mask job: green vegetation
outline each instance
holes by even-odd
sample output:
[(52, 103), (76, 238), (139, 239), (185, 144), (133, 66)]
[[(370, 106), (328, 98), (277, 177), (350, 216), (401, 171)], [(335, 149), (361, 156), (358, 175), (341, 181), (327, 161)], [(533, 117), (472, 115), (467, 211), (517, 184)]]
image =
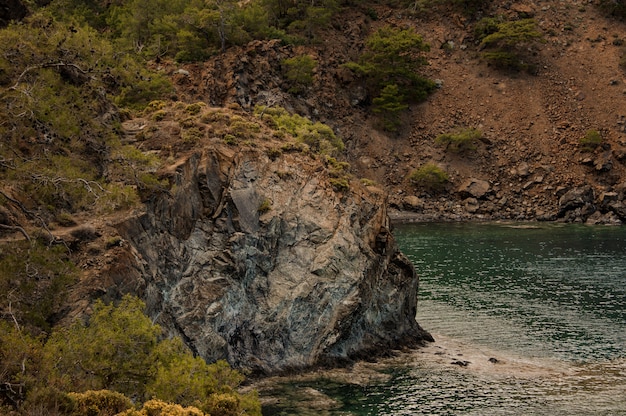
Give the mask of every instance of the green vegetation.
[(440, 5), (452, 5), (462, 13), (469, 16), (475, 16), (478, 12), (487, 10), (491, 4), (493, 0), (412, 0), (411, 2), (410, 9), (416, 12), (424, 12), (430, 10), (435, 6)]
[(109, 2), (78, 0), (59, 0), (52, 2), (50, 8), (57, 19), (68, 22), (86, 24), (103, 33), (122, 51), (131, 52), (151, 59), (169, 57), (181, 62), (202, 61), (232, 46), (242, 45), (254, 39), (281, 39), (287, 43), (315, 42), (317, 33), (329, 25), (332, 17), (341, 5), (335, 0), (322, 0), (311, 3), (303, 2), (285, 2), (274, 0), (255, 0), (244, 2), (229, 0), (136, 0)]
[(318, 62), (309, 55), (302, 55), (282, 60), (282, 65), (285, 76), (292, 86), (289, 88), (289, 92), (296, 94), (301, 92), (313, 83), (313, 72)]
[(112, 44), (88, 26), (62, 22), (44, 12), (38, 12), (20, 24), (11, 25), (0, 31), (0, 94), (3, 104), (0, 108), (0, 180), (6, 185), (8, 205), (45, 227), (50, 219), (88, 209), (97, 212), (107, 212), (131, 206), (139, 201), (141, 190), (157, 182), (153, 175), (159, 161), (121, 143), (120, 112), (117, 105), (140, 109), (156, 98), (169, 94), (172, 88), (168, 80), (160, 74), (148, 71), (141, 60), (134, 56), (117, 52)]
[(427, 163), (412, 172), (409, 176), (410, 181), (417, 186), (430, 191), (438, 191), (442, 190), (449, 179), (448, 174), (434, 163)]
[[(358, 63), (354, 62), (345, 65), (365, 78), (371, 94), (377, 98), (373, 100), (375, 111), (383, 116), (383, 127), (392, 131), (398, 128), (399, 121), (399, 113), (407, 107), (407, 102), (415, 102), (425, 99), (435, 88), (435, 83), (419, 75), (418, 69), (428, 63), (420, 53), (429, 50), (429, 45), (423, 41), (422, 37), (412, 29), (401, 29), (387, 26), (380, 29), (367, 38), (366, 44), (367, 50), (362, 54)], [(404, 93), (400, 94), (400, 88)]]
[(62, 244), (49, 246), (43, 242), (38, 240), (31, 241), (20, 241), (0, 246), (0, 311), (4, 317), (10, 316), (11, 320), (35, 334), (49, 331), (54, 323), (54, 315), (59, 312), (58, 308), (70, 285), (76, 281), (78, 274), (76, 269), (69, 259), (69, 250)]
[(285, 109), (278, 107), (257, 106), (255, 109), (255, 114), (265, 120), (270, 122), (272, 127), (281, 132), (292, 135), (296, 141), (306, 145), (313, 151), (320, 154), (333, 154), (344, 150), (344, 144), (340, 137), (336, 136), (331, 127), (319, 122), (313, 122), (307, 118), (296, 114), (289, 114)]
[(488, 61), (499, 67), (506, 68), (532, 70), (532, 66), (528, 61), (527, 53), (529, 46), (539, 41), (543, 41), (543, 35), (537, 28), (537, 22), (533, 19), (525, 19), (510, 21), (503, 21), (498, 18), (485, 18), (478, 22), (475, 28), (475, 35), (481, 42), (481, 46), (487, 50), (482, 53), (482, 57)]
[(626, 19), (626, 2), (623, 0), (599, 0), (596, 4), (606, 13), (619, 19)]
[(272, 206), (271, 200), (267, 198), (266, 198), (262, 200), (258, 207), (257, 211), (261, 214), (268, 212), (271, 210)]
[(373, 99), (374, 108), (373, 109), (374, 112), (381, 115), (381, 120), (383, 129), (391, 132), (395, 132), (401, 124), (400, 115), (402, 111), (406, 110), (408, 106), (404, 101), (404, 96), (400, 94), (398, 86), (395, 84), (388, 84), (382, 90), (379, 96)]
[(457, 132), (451, 133), (445, 133), (436, 137), (435, 142), (438, 144), (447, 146), (445, 148), (455, 152), (462, 152), (470, 150), (475, 150), (476, 148), (475, 142), (482, 137), (482, 131), (475, 129), (464, 129)]
[[(88, 323), (77, 322), (68, 328), (55, 328), (47, 340), (32, 337), (16, 323), (12, 324), (0, 321), (0, 381), (3, 387), (0, 391), (0, 404), (12, 407), (22, 414), (31, 414), (36, 408), (41, 414), (72, 415), (99, 414), (114, 414), (124, 411), (129, 415), (153, 414), (150, 409), (194, 407), (192, 414), (247, 415), (260, 415), (260, 406), (256, 393), (240, 394), (235, 390), (245, 378), (222, 361), (210, 365), (193, 355), (178, 338), (161, 339), (161, 329), (143, 314), (144, 304), (136, 298), (125, 296), (117, 306), (97, 302)], [(145, 403), (142, 410), (134, 410), (132, 402), (140, 406)]]
[(587, 131), (585, 135), (579, 139), (579, 143), (584, 151), (593, 151), (597, 147), (602, 144), (602, 136), (600, 132), (596, 130), (592, 129)]

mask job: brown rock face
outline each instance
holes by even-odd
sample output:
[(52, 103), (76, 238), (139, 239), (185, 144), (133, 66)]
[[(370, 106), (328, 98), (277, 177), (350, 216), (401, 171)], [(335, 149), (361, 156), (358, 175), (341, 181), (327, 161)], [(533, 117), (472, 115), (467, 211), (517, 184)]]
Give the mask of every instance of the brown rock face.
[(170, 177), (174, 185), (171, 193), (154, 199), (145, 214), (129, 219), (118, 226), (119, 233), (131, 243), (141, 275), (139, 292), (147, 302), (149, 313), (170, 333), (179, 335), (206, 360), (225, 358), (234, 365), (263, 373), (271, 373), (349, 359), (363, 354), (378, 353), (404, 345), (415, 345), (430, 337), (415, 321), (418, 280), (412, 265), (398, 250), (388, 228), (385, 196), (380, 191), (363, 189), (357, 184), (342, 193), (334, 191), (322, 173), (310, 174), (320, 166), (317, 161), (288, 154), (272, 160), (256, 148), (235, 152), (225, 147), (194, 154), (180, 163)]

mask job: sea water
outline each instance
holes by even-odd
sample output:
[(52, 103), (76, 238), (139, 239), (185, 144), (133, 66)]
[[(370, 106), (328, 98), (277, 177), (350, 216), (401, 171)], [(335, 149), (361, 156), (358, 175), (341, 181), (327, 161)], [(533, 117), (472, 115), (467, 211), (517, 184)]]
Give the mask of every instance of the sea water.
[(417, 319), (421, 326), (432, 333), (437, 342), (415, 351), (398, 353), (394, 358), (358, 365), (341, 373), (321, 373), (296, 380), (284, 380), (263, 394), (275, 397), (264, 408), (265, 415), (565, 415), (626, 415), (626, 227), (543, 224), (482, 224), (431, 223), (396, 225), (394, 234), (401, 249), (414, 264), (420, 277)]

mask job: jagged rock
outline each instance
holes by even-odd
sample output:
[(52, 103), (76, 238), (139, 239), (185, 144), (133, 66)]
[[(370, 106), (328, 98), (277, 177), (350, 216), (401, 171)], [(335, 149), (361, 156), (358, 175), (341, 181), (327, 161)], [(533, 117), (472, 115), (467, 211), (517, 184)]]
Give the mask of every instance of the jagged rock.
[[(594, 192), (591, 186), (582, 186), (584, 187), (575, 188), (568, 191), (559, 198), (559, 210), (558, 217), (564, 217), (568, 211), (572, 211), (585, 206), (586, 205), (591, 205), (594, 200)], [(586, 212), (590, 211), (588, 207), (585, 211)]]
[(424, 200), (416, 196), (412, 195), (408, 196), (403, 199), (404, 208), (408, 210), (414, 211), (418, 211), (424, 207)]
[[(320, 162), (287, 153), (273, 161), (261, 150), (250, 149), (236, 152), (224, 146), (191, 156), (170, 173), (170, 179), (175, 185), (171, 194), (165, 194), (150, 203), (145, 214), (129, 219), (117, 226), (120, 235), (129, 242), (136, 259), (135, 268), (141, 271), (137, 290), (146, 301), (149, 314), (170, 333), (180, 335), (195, 352), (209, 361), (225, 358), (233, 365), (264, 373), (273, 373), (380, 352), (403, 345), (414, 345), (430, 337), (415, 321), (418, 280), (412, 265), (398, 250), (389, 229), (385, 195), (379, 191), (365, 189), (356, 184), (348, 192), (336, 193), (322, 174), (311, 175)], [(260, 212), (259, 206), (269, 200), (270, 209)]]
[(589, 225), (621, 225), (622, 221), (617, 217), (615, 213), (611, 212), (606, 212), (608, 213), (603, 214), (598, 211), (596, 211), (588, 217), (585, 223)]
[(490, 191), (490, 187), (489, 182), (479, 179), (471, 178), (467, 180), (459, 187), (457, 192), (464, 198), (472, 197), (478, 199), (483, 197)]
[(603, 192), (598, 199), (599, 202), (601, 207), (606, 208), (611, 204), (619, 200), (619, 194), (616, 192)]
[(626, 221), (626, 205), (622, 202), (624, 201), (617, 200), (619, 201), (614, 201), (607, 204), (607, 209), (614, 213), (621, 221)]
[(612, 157), (612, 151), (604, 152), (595, 159), (593, 163), (595, 170), (601, 172), (605, 172), (611, 170), (613, 166)]

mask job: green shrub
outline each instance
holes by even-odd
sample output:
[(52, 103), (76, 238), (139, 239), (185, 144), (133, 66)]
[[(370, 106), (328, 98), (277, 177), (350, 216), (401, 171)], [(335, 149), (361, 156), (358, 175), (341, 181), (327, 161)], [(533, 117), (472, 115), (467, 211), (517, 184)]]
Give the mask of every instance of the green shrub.
[[(0, 385), (5, 386), (0, 391), (0, 404), (20, 405), (27, 399), (27, 395), (32, 392), (41, 378), (41, 368), (45, 360), (42, 353), (43, 347), (41, 338), (31, 336), (25, 326), (26, 322), (20, 319), (24, 316), (21, 314), (12, 316), (21, 321), (18, 326), (15, 322), (6, 322), (4, 319), (0, 320)], [(40, 403), (42, 400), (31, 400), (31, 403)], [(0, 405), (0, 413), (4, 414), (3, 409)], [(3, 312), (11, 312), (6, 310), (3, 306)]]
[(291, 84), (288, 92), (296, 94), (302, 92), (302, 90), (309, 86), (313, 83), (313, 76), (314, 70), (318, 62), (309, 55), (302, 55), (286, 59), (281, 62), (285, 76)]
[(447, 149), (457, 152), (461, 152), (469, 150), (475, 150), (476, 148), (475, 141), (482, 137), (482, 132), (476, 129), (464, 129), (454, 133), (445, 133), (436, 137), (435, 142), (438, 144), (445, 145)]
[(266, 198), (262, 200), (257, 210), (260, 214), (263, 214), (270, 211), (272, 207), (272, 205), (271, 201), (267, 198)]
[(531, 69), (532, 65), (525, 61), (527, 58), (527, 53), (529, 46), (536, 42), (543, 42), (543, 34), (538, 30), (536, 21), (533, 19), (525, 19), (510, 21), (501, 21), (491, 18), (487, 18), (480, 21), (477, 25), (475, 31), (481, 41), (481, 47), (489, 49), (481, 55), (484, 59), (499, 67), (518, 69)]
[(358, 63), (350, 62), (345, 66), (366, 77), (373, 95), (378, 95), (386, 86), (395, 84), (405, 92), (404, 97), (409, 101), (418, 101), (422, 100), (435, 89), (435, 83), (419, 75), (419, 68), (427, 64), (422, 52), (428, 51), (431, 47), (412, 29), (403, 29), (386, 26), (371, 34), (366, 41), (366, 50), (361, 56)]
[(374, 112), (381, 115), (382, 126), (384, 130), (391, 132), (397, 131), (401, 123), (400, 118), (400, 113), (408, 108), (408, 105), (404, 103), (404, 96), (400, 94), (398, 86), (395, 84), (385, 85), (379, 96), (373, 99), (374, 108), (373, 109)]
[[(83, 415), (87, 415), (90, 413), (81, 413), (77, 412), (77, 407), (75, 402), (71, 396), (67, 393), (59, 390), (53, 387), (43, 386), (37, 386), (28, 392), (27, 398), (20, 407), (21, 414), (30, 415), (69, 415), (74, 416)], [(109, 416), (103, 413), (103, 416)]]
[(70, 261), (68, 249), (62, 245), (48, 246), (41, 242), (16, 241), (9, 244), (0, 245), (0, 310), (5, 317), (10, 314), (23, 326), (36, 333), (40, 331), (49, 331), (59, 307), (69, 288), (77, 280), (78, 272), (74, 264)]
[(620, 19), (626, 19), (626, 3), (622, 0), (600, 0), (596, 2), (596, 3), (601, 10), (610, 15)]
[(438, 191), (444, 188), (449, 179), (448, 173), (433, 163), (428, 163), (413, 171), (408, 178), (412, 183), (419, 187), (434, 191)]
[(579, 139), (579, 143), (583, 150), (590, 151), (594, 150), (597, 147), (602, 144), (602, 136), (600, 132), (592, 129), (587, 131), (585, 135)]
[(343, 178), (332, 178), (330, 179), (330, 183), (335, 190), (341, 192), (349, 190), (350, 188), (348, 179), (341, 177)]
[(119, 414), (116, 416), (205, 416), (204, 412), (194, 406), (184, 407), (178, 404), (169, 403), (156, 399), (152, 399), (143, 404), (142, 408), (140, 410), (130, 409)]
[(255, 114), (263, 119), (268, 116), (272, 121), (272, 125), (281, 132), (287, 133), (293, 136), (297, 141), (307, 145), (316, 153), (325, 154), (332, 154), (344, 150), (344, 144), (342, 140), (336, 136), (331, 127), (325, 124), (318, 122), (313, 122), (307, 118), (296, 114), (289, 114), (286, 110), (281, 107), (256, 106), (255, 110)]
[(69, 393), (68, 396), (75, 402), (75, 409), (72, 415), (80, 416), (84, 415), (113, 416), (128, 409), (132, 408), (133, 405), (130, 399), (120, 393), (108, 390), (89, 390), (82, 393)]

